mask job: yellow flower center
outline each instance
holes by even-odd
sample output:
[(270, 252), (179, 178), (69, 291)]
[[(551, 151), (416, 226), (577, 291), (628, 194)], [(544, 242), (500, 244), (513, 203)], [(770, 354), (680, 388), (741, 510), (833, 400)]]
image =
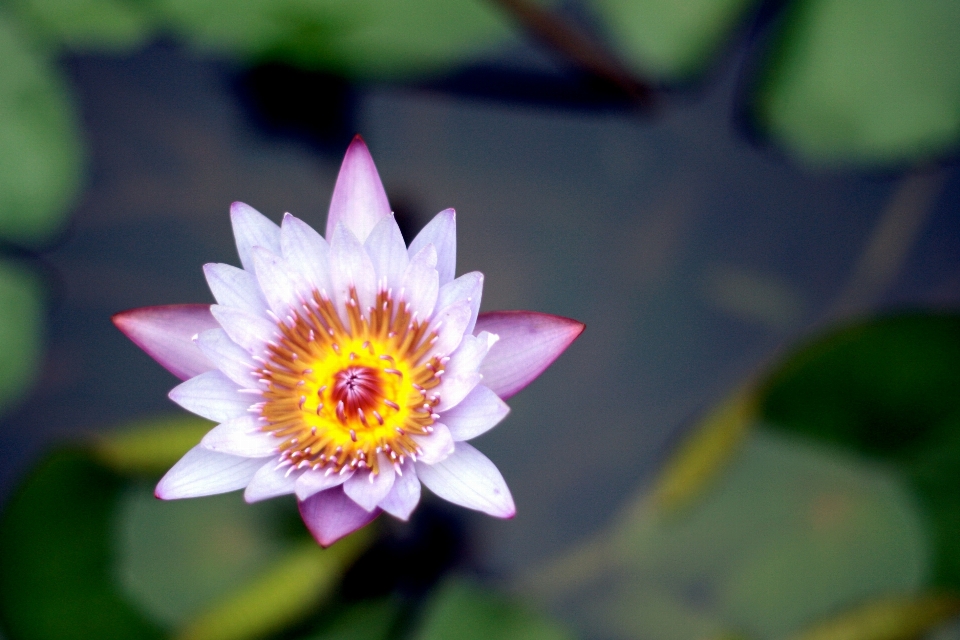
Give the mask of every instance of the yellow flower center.
[(397, 466), (409, 457), (414, 459), (422, 451), (412, 437), (431, 434), (439, 397), (430, 392), (440, 383), (445, 358), (426, 357), (437, 336), (426, 321), (413, 318), (408, 304), (394, 300), (389, 290), (378, 293), (375, 307), (362, 314), (354, 290), (346, 304), (348, 322), (345, 326), (331, 301), (317, 293), (297, 314), (277, 324), (283, 338), (268, 345), (268, 356), (263, 359), (262, 382), (267, 386), (260, 410), (267, 423), (262, 429), (277, 437), (282, 463), (293, 469), (329, 469), (332, 473), (367, 467), (378, 474), (379, 454), (383, 453)]

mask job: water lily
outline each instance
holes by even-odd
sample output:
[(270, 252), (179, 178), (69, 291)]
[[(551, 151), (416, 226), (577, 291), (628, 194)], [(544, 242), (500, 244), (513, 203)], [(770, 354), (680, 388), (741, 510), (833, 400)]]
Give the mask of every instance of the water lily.
[(348, 148), (331, 200), (325, 238), (288, 212), (279, 227), (245, 203), (231, 205), (231, 219), (242, 268), (208, 263), (203, 269), (216, 303), (146, 307), (117, 314), (113, 320), (120, 330), (183, 382), (169, 393), (172, 400), (187, 410), (219, 423), (162, 478), (155, 491), (161, 500), (196, 497), (242, 489), (247, 502), (296, 493), (303, 520), (319, 543), (325, 546), (372, 521), (382, 510), (405, 521), (419, 502), (422, 485), (448, 501), (501, 518), (513, 517), (516, 509), (508, 487), (494, 464), (467, 441), (496, 426), (510, 411), (504, 401), (530, 383), (582, 332), (581, 322), (531, 311), (479, 312), (484, 275), (476, 271), (455, 277), (455, 212), (442, 210), (406, 247), (367, 147), (358, 136)]

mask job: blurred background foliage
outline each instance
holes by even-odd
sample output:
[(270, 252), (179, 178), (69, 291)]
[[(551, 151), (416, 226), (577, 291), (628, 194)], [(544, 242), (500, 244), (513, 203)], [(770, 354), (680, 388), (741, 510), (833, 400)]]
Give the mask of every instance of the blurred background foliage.
[[(595, 638), (703, 639), (906, 640), (960, 638), (960, 508), (960, 317), (946, 313), (917, 313), (835, 323), (834, 315), (697, 420), (652, 483), (603, 532), (522, 576), (497, 580), (456, 563), (462, 534), (429, 504), (415, 522), (412, 542), (383, 522), (322, 551), (304, 531), (291, 500), (246, 506), (236, 494), (170, 504), (153, 501), (151, 486), (210, 426), (181, 416), (146, 419), (53, 449), (31, 472), (5, 504), (0, 529), (0, 628), (10, 640), (121, 638), (352, 640), (461, 638), (563, 640), (574, 636), (544, 610), (587, 621)], [(669, 116), (669, 96), (693, 94), (726, 60), (737, 68), (738, 90), (731, 97), (738, 135), (811, 172), (911, 172), (954, 158), (960, 135), (960, 3), (949, 0), (676, 0), (135, 0), (9, 0), (0, 5), (0, 413), (10, 411), (35, 382), (44, 362), (45, 308), (57, 284), (44, 267), (44, 253), (70, 234), (70, 217), (92, 177), (77, 99), (61, 68), (64, 55), (129, 55), (160, 40), (235, 64), (263, 124), (295, 129), (315, 143), (339, 148), (350, 129), (351, 87), (381, 84), (528, 102), (540, 91), (567, 107), (596, 106), (650, 119)], [(805, 314), (804, 304), (775, 281), (719, 268), (708, 284), (720, 302), (778, 328)], [(535, 73), (517, 72), (500, 54), (533, 41), (550, 61), (535, 60)], [(893, 213), (894, 235), (908, 222)]]

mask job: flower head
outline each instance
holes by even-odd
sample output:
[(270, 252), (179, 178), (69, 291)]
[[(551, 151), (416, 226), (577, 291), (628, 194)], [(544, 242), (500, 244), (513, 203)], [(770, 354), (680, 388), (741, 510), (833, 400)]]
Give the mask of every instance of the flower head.
[(219, 423), (161, 479), (155, 494), (162, 499), (195, 497), (242, 489), (248, 503), (295, 492), (304, 521), (320, 544), (327, 545), (373, 520), (382, 510), (406, 520), (420, 499), (421, 483), (443, 499), (499, 517), (513, 517), (515, 510), (511, 494), (494, 464), (466, 441), (496, 426), (509, 411), (504, 401), (538, 376), (582, 332), (582, 323), (550, 315), (517, 311), (478, 314), (484, 277), (478, 271), (455, 278), (455, 214), (452, 208), (439, 213), (407, 247), (391, 212), (375, 166), (363, 141), (358, 136), (347, 151), (332, 197), (325, 238), (288, 213), (279, 227), (249, 206), (235, 202), (230, 212), (242, 268), (208, 263), (203, 269), (217, 304), (149, 307), (116, 314), (113, 322), (138, 345), (184, 382), (172, 390), (169, 397), (187, 410)]

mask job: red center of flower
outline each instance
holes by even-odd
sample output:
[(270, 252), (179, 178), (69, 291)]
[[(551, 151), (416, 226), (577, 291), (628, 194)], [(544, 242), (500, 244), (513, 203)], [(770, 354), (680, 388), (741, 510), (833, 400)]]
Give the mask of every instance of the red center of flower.
[(370, 367), (352, 366), (335, 374), (332, 395), (338, 406), (342, 403), (342, 410), (346, 417), (360, 417), (378, 408), (384, 396), (383, 385), (377, 370)]

